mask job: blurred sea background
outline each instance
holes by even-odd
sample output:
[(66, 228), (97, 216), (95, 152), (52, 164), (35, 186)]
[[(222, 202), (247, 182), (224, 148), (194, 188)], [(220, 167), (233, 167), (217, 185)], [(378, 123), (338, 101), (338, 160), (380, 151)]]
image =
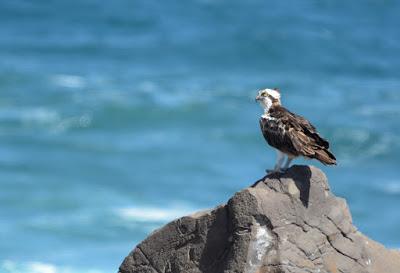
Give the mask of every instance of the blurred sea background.
[(259, 88), (280, 87), (285, 107), (308, 118), (330, 142), (340, 165), (326, 168), (317, 162), (295, 161), (319, 166), (327, 173), (333, 192), (347, 199), (356, 225), (359, 230), (388, 247), (400, 248), (400, 35), (399, 26), (400, 2), (391, 0), (335, 1), (190, 0), (186, 1), (122, 0), (110, 1), (0, 0), (0, 273), (27, 273), (114, 272), (131, 249), (154, 229), (177, 217), (226, 202), (236, 192), (263, 176), (265, 168), (274, 165), (276, 153), (267, 146), (260, 132), (258, 119), (263, 110), (253, 100)]

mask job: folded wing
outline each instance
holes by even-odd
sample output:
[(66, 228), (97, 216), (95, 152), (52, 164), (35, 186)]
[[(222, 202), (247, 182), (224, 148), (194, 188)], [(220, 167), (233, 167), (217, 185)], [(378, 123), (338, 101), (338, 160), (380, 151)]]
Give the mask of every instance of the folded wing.
[(270, 145), (285, 153), (295, 156), (303, 156), (309, 158), (314, 158), (328, 165), (336, 164), (336, 158), (329, 150), (329, 143), (319, 135), (315, 127), (308, 121), (306, 119), (287, 110), (283, 107), (279, 106), (274, 109), (271, 109), (267, 118), (261, 118), (260, 123), (261, 129), (264, 137)]

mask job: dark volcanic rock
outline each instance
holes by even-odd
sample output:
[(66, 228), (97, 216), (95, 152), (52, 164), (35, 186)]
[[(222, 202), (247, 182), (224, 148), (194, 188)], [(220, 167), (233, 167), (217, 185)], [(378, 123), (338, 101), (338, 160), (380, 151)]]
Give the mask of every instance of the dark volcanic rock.
[(224, 205), (211, 210), (180, 218), (155, 231), (135, 248), (120, 266), (119, 273), (157, 273), (178, 272), (193, 273), (197, 272), (212, 273), (223, 272), (227, 273), (240, 272), (252, 273), (283, 272), (304, 273), (309, 272), (332, 273), (347, 272), (355, 273), (375, 272), (396, 273), (400, 272), (400, 252), (386, 249), (381, 245), (369, 239), (358, 231), (352, 224), (351, 216), (345, 200), (334, 196), (330, 190), (325, 175), (318, 168), (306, 166), (293, 166), (286, 174), (269, 176), (259, 181), (251, 187), (237, 193)]

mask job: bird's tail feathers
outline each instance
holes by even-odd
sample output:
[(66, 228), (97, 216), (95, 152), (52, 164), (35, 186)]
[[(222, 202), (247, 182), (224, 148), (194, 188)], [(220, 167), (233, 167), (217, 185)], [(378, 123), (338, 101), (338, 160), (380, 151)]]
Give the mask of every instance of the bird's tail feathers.
[(336, 165), (336, 160), (335, 156), (328, 150), (326, 149), (316, 151), (315, 154), (316, 159), (317, 159), (322, 163), (325, 165)]

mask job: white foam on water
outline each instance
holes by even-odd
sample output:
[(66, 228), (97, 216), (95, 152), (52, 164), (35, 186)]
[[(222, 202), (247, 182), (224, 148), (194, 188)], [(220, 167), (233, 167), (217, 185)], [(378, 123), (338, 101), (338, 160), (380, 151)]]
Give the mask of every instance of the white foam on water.
[(57, 266), (53, 264), (36, 261), (18, 263), (10, 260), (5, 260), (0, 263), (0, 273), (103, 273), (103, 271), (96, 269), (80, 269), (69, 267), (65, 267)]
[(138, 84), (138, 89), (143, 92), (146, 93), (152, 93), (156, 91), (159, 88), (154, 82), (150, 81), (144, 81)]
[(56, 111), (44, 108), (35, 108), (27, 111), (23, 111), (21, 117), (24, 121), (29, 122), (46, 123), (50, 123), (57, 122), (60, 118), (59, 114)]
[(63, 117), (56, 111), (52, 109), (43, 107), (6, 107), (0, 109), (0, 121), (6, 122), (10, 122), (22, 125), (26, 127), (36, 127), (36, 126), (49, 128), (53, 132), (57, 133), (66, 131), (71, 128), (85, 128), (90, 126), (92, 122), (92, 113), (84, 113), (81, 115), (72, 116), (68, 117)]
[(396, 196), (400, 196), (400, 181), (392, 180), (388, 180), (390, 181), (376, 181), (371, 185), (376, 192), (382, 193), (386, 195)]
[(71, 128), (84, 128), (89, 127), (92, 121), (92, 117), (91, 114), (84, 114), (80, 116), (74, 116), (62, 119), (54, 127), (52, 131), (56, 133), (67, 131)]
[(31, 108), (16, 108), (10, 107), (8, 108), (4, 108), (0, 109), (0, 120), (7, 121), (17, 121), (27, 123), (32, 123), (47, 124), (57, 122), (60, 120), (60, 116), (56, 111), (46, 108), (41, 107)]
[(400, 182), (396, 182), (392, 181), (394, 182), (390, 182), (384, 185), (383, 186), (382, 188), (385, 193), (393, 195), (399, 195), (400, 193)]
[(166, 107), (173, 107), (172, 108), (185, 106), (195, 104), (207, 104), (211, 102), (215, 97), (221, 94), (222, 90), (209, 90), (201, 88), (199, 85), (195, 84), (186, 88), (182, 89), (173, 89), (175, 90), (167, 89), (154, 82), (150, 81), (145, 81), (138, 84), (137, 89), (141, 93), (146, 95), (152, 102), (159, 106)]
[(70, 88), (72, 89), (85, 87), (86, 83), (85, 79), (83, 77), (75, 75), (73, 75), (60, 74), (52, 77), (52, 82), (57, 85), (63, 87)]
[(356, 141), (360, 143), (360, 142), (363, 143), (367, 142), (370, 138), (371, 137), (371, 133), (367, 130), (363, 129), (355, 129), (351, 131), (351, 138)]
[[(337, 146), (343, 145), (340, 157), (341, 159), (341, 165), (355, 165), (359, 164), (359, 160), (369, 160), (372, 158), (391, 156), (394, 151), (398, 149), (399, 145), (400, 139), (397, 135), (389, 133), (372, 134), (366, 129), (347, 129), (345, 130), (341, 129), (336, 131), (332, 139), (337, 143)], [(342, 141), (346, 144), (341, 144)]]
[(55, 273), (57, 272), (57, 268), (54, 265), (40, 262), (32, 262), (28, 264), (29, 268), (30, 266), (31, 272), (40, 273)]
[(361, 115), (369, 117), (373, 116), (386, 115), (399, 115), (400, 111), (397, 105), (393, 104), (394, 105), (383, 104), (385, 105), (370, 105), (361, 107), (355, 111)]
[(124, 208), (119, 208), (115, 210), (117, 215), (125, 220), (133, 221), (146, 222), (164, 222), (172, 220), (192, 213), (196, 210), (185, 207), (159, 208), (155, 207), (126, 207)]

